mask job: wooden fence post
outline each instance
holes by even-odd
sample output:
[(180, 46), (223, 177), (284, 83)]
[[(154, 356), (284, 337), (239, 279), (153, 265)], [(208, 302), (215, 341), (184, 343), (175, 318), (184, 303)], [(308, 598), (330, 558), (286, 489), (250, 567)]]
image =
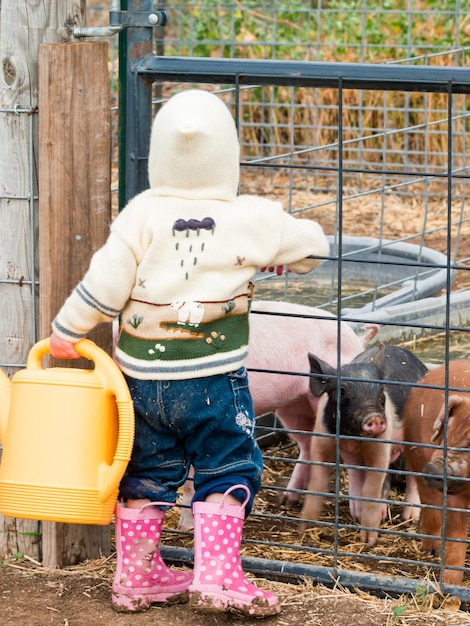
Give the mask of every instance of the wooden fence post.
[[(51, 322), (66, 298), (85, 273), (92, 255), (104, 242), (108, 234), (111, 217), (110, 175), (111, 151), (111, 124), (108, 55), (108, 42), (94, 42), (41, 45), (39, 52), (39, 203), (40, 337), (47, 337), (51, 331)], [(77, 525), (45, 522), (43, 526), (43, 562), (45, 566), (69, 565), (110, 552), (110, 528), (106, 526)], [(111, 348), (111, 329), (109, 324), (97, 328), (89, 337), (109, 353)], [(61, 361), (59, 365), (90, 367), (89, 362)]]

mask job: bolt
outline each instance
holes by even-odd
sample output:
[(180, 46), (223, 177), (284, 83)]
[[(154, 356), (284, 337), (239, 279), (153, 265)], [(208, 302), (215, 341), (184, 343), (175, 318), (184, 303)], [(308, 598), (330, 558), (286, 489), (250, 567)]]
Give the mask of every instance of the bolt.
[(154, 13), (155, 14), (151, 14), (148, 16), (148, 20), (151, 25), (156, 25), (158, 24), (160, 20), (159, 15)]

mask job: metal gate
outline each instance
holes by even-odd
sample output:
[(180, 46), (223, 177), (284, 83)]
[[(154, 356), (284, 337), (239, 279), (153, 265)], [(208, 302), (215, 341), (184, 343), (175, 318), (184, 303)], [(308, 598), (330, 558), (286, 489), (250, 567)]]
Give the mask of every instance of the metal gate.
[[(120, 187), (121, 205), (147, 187), (147, 159), (150, 129), (155, 109), (173, 92), (197, 85), (218, 92), (234, 110), (243, 147), (242, 182), (250, 190), (278, 193), (287, 198), (288, 210), (299, 215), (328, 215), (332, 222), (332, 255), (313, 286), (285, 275), (258, 276), (257, 287), (263, 299), (302, 301), (332, 312), (361, 332), (368, 323), (380, 323), (380, 341), (398, 343), (406, 339), (431, 336), (438, 352), (428, 359), (437, 363), (453, 358), (453, 339), (465, 337), (469, 296), (466, 289), (453, 290), (453, 284), (464, 284), (469, 265), (459, 253), (459, 241), (464, 237), (468, 213), (464, 200), (468, 175), (466, 159), (470, 74), (467, 68), (379, 64), (355, 64), (207, 58), (162, 57), (154, 54), (153, 26), (164, 24), (165, 13), (153, 10), (152, 1), (127, 2), (127, 11), (111, 12), (112, 23), (120, 28), (121, 66), (121, 166)], [(403, 506), (403, 495), (386, 499), (389, 511), (375, 546), (367, 549), (359, 541), (359, 526), (349, 518), (347, 489), (343, 482), (347, 465), (336, 455), (333, 492), (324, 494), (328, 509), (313, 533), (299, 531), (300, 508), (287, 509), (280, 503), (297, 455), (291, 432), (271, 416), (258, 423), (267, 471), (259, 501), (247, 523), (245, 567), (255, 573), (286, 579), (309, 576), (318, 581), (393, 593), (436, 587), (469, 602), (469, 589), (459, 585), (443, 585), (444, 549), (429, 559), (419, 548), (421, 536), (416, 526), (396, 521)], [(401, 214), (415, 199), (418, 193), (432, 194), (436, 201), (436, 220), (422, 214), (419, 228), (407, 235), (398, 228), (393, 238), (381, 230), (391, 194), (402, 194)], [(344, 118), (354, 92), (362, 103), (373, 93), (383, 104), (374, 111), (378, 120), (365, 134)], [(328, 141), (318, 144), (306, 121), (314, 111), (317, 94), (326, 89), (333, 95)], [(175, 524), (163, 550), (165, 558), (187, 563), (192, 560), (191, 533), (179, 531)], [(370, 194), (376, 194), (377, 205), (355, 216), (377, 235), (370, 238), (349, 236), (350, 204), (357, 196), (363, 204)], [(279, 114), (281, 139), (275, 151), (259, 149), (273, 112)], [(349, 160), (351, 151), (366, 153), (371, 141), (382, 146), (382, 159), (359, 166)], [(445, 159), (431, 162), (426, 148), (430, 134), (440, 132)], [(389, 127), (386, 115), (397, 107), (394, 93), (409, 105), (401, 126)], [(271, 108), (253, 110), (250, 93), (268, 93)], [(441, 252), (426, 246), (426, 235), (438, 229), (442, 236)], [(334, 197), (315, 195), (315, 182), (322, 175)], [(388, 151), (387, 140), (400, 133), (404, 138), (402, 151)], [(416, 110), (409, 107), (410, 93), (427, 102)], [(283, 372), (287, 376), (306, 376), (304, 371)], [(393, 472), (402, 478), (408, 473), (404, 469)], [(329, 156), (321, 162), (320, 151)], [(250, 137), (257, 138), (256, 150)], [(402, 214), (404, 229), (408, 218)], [(299, 192), (301, 200), (292, 202)]]

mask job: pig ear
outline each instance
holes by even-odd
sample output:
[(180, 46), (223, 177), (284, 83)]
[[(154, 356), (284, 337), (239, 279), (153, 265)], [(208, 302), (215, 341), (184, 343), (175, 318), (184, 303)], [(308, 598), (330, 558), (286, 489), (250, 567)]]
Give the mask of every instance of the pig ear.
[(443, 432), (444, 418), (445, 413), (444, 408), (444, 404), (441, 410), (433, 425), (433, 433), (431, 439), (431, 443), (435, 443), (440, 440)]
[(378, 343), (377, 345), (376, 343), (377, 351), (371, 359), (370, 362), (373, 363), (376, 361), (382, 361), (384, 357), (385, 353), (385, 344), (383, 343)]
[(310, 377), (310, 389), (314, 396), (319, 397), (324, 393), (328, 391), (331, 385), (331, 379), (327, 376), (333, 376), (337, 373), (332, 367), (311, 353), (308, 353), (308, 355), (310, 366), (310, 372), (317, 375)]
[(384, 368), (383, 367), (385, 352), (385, 344), (379, 343), (375, 346), (376, 352), (369, 358), (368, 363), (375, 365), (380, 369)]
[[(445, 405), (443, 404), (440, 411), (438, 416), (435, 421), (433, 427), (433, 434), (431, 438), (432, 443), (439, 441), (442, 437), (444, 429), (446, 411), (445, 409)], [(452, 417), (455, 409), (460, 405), (462, 400), (460, 396), (456, 395), (451, 395), (448, 399), (448, 405), (447, 410), (449, 418), (449, 422)]]

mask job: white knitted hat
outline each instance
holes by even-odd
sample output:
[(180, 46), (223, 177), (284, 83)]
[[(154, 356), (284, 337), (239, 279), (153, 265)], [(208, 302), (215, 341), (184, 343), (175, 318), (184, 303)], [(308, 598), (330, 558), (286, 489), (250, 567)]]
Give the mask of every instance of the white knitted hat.
[(152, 130), (148, 166), (150, 187), (157, 190), (160, 195), (197, 199), (233, 200), (237, 194), (239, 179), (239, 165), (240, 151), (235, 122), (227, 107), (220, 98), (206, 91), (198, 90), (189, 90), (175, 95), (160, 109), (155, 118)]

